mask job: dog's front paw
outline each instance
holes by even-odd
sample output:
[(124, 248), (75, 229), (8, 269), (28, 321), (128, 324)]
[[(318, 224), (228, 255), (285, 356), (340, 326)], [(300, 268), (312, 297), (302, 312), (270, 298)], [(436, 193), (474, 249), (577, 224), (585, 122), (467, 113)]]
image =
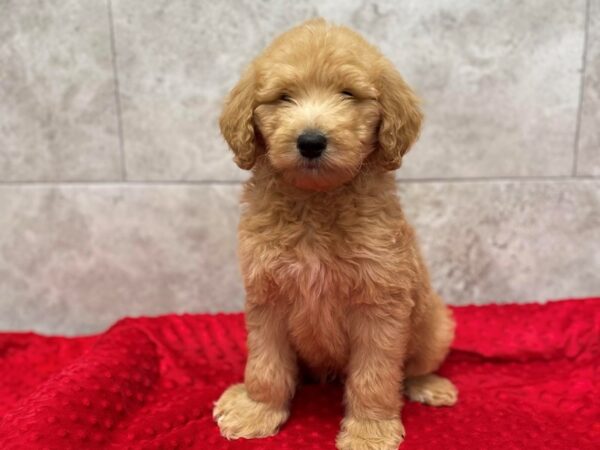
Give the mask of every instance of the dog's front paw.
[(264, 403), (254, 401), (249, 397), (244, 384), (237, 384), (231, 386), (224, 392), (216, 403), (213, 412), (213, 417), (220, 429), (221, 435), (228, 439), (269, 437), (276, 434), (282, 424), (287, 420), (290, 412), (286, 409), (276, 409)]
[(342, 423), (342, 428), (336, 440), (336, 445), (339, 450), (397, 450), (399, 445), (404, 440), (405, 432), (400, 419), (380, 420), (359, 420), (351, 418), (346, 418)]

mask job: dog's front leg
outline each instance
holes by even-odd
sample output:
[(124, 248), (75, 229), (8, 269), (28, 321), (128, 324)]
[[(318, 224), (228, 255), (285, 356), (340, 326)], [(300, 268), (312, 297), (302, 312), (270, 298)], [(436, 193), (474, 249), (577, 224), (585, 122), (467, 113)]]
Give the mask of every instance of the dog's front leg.
[(345, 393), (346, 415), (336, 442), (339, 450), (396, 450), (404, 438), (404, 429), (400, 416), (402, 403), (401, 388), (403, 380), (402, 364), (406, 349), (409, 316), (407, 312), (400, 311), (386, 312), (380, 305), (357, 306), (350, 316), (351, 353), (348, 368)]
[(223, 436), (230, 439), (267, 437), (276, 434), (279, 428), (288, 419), (290, 403), (295, 390), (297, 379), (297, 367), (295, 354), (288, 340), (287, 323), (283, 318), (277, 304), (261, 304), (257, 305), (249, 303), (246, 313), (246, 322), (248, 333), (248, 359), (246, 367), (244, 383), (233, 385), (225, 391), (215, 405), (213, 414)]

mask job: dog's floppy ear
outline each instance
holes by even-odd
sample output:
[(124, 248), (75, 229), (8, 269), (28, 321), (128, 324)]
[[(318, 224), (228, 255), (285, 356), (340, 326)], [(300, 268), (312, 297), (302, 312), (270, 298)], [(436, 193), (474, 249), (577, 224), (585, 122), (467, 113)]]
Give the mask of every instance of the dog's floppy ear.
[(394, 170), (400, 167), (402, 158), (419, 136), (423, 116), (419, 104), (419, 99), (392, 65), (386, 61), (379, 75), (379, 101), (381, 109), (381, 120), (378, 135), (378, 159), (385, 169)]
[(239, 167), (247, 170), (252, 168), (256, 160), (256, 139), (253, 118), (253, 113), (255, 105), (255, 77), (253, 67), (249, 67), (243, 75), (238, 84), (234, 87), (226, 98), (223, 110), (220, 117), (220, 128), (223, 135), (235, 155), (234, 160)]

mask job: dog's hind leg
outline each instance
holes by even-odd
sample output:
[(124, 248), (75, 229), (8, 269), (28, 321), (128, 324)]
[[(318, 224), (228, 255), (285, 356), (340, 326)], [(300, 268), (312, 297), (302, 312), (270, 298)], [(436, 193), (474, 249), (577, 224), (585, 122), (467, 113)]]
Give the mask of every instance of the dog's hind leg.
[(434, 374), (421, 375), (423, 376), (409, 377), (404, 381), (404, 393), (410, 400), (420, 402), (432, 406), (452, 406), (457, 402), (458, 396), (458, 390), (451, 381), (447, 379)]
[(410, 351), (405, 370), (406, 376), (404, 383), (404, 393), (409, 399), (433, 406), (450, 406), (456, 403), (458, 396), (458, 390), (450, 380), (434, 374), (439, 368), (447, 354), (454, 335), (454, 323), (449, 310), (436, 294), (432, 294), (420, 312), (419, 321), (414, 326), (413, 340), (410, 344)]

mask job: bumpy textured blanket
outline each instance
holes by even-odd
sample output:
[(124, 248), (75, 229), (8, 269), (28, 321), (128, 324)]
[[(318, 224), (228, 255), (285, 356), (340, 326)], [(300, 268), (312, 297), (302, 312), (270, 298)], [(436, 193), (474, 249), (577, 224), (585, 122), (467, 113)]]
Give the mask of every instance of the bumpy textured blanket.
[[(185, 315), (121, 320), (101, 335), (77, 338), (49, 337), (26, 333), (0, 333), (0, 449), (21, 449), (332, 449), (343, 411), (341, 385), (308, 385), (300, 388), (294, 401), (291, 417), (277, 436), (268, 439), (227, 441), (221, 437), (211, 417), (212, 404), (229, 384), (242, 380), (246, 352), (243, 315)], [(401, 413), (408, 434), (401, 449), (600, 449), (600, 299), (554, 302), (543, 305), (464, 307), (454, 308), (458, 328), (452, 351), (441, 372), (453, 380), (460, 390), (459, 404), (451, 408), (435, 408), (408, 402)]]

